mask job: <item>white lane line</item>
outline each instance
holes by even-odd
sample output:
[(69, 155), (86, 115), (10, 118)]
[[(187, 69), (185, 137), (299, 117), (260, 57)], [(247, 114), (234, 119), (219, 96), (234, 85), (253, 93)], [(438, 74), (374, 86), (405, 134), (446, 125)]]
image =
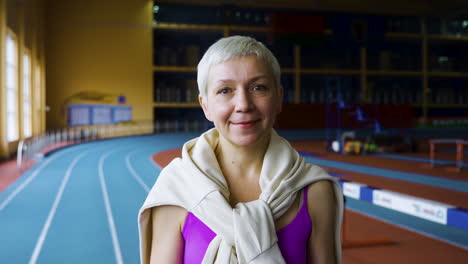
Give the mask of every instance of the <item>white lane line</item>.
[(144, 183), (142, 179), (134, 169), (131, 164), (130, 160), (130, 156), (137, 151), (130, 152), (132, 153), (127, 154), (125, 159), (126, 161), (126, 165), (128, 169), (136, 180), (142, 187), (146, 192), (149, 192), (149, 187)]
[(109, 225), (113, 243), (116, 260), (118, 264), (123, 264), (123, 261), (119, 243), (115, 225), (113, 216), (108, 195), (107, 189), (104, 177), (104, 171), (103, 169), (104, 161), (113, 151), (112, 151), (105, 154), (100, 158), (99, 163), (99, 174), (100, 182), (104, 200)]
[(72, 171), (80, 159), (86, 154), (91, 151), (85, 151), (80, 154), (75, 158), (74, 158), (72, 162), (69, 166), (63, 179), (60, 186), (54, 202), (38, 240), (35, 247), (29, 263), (32, 264), (36, 263), (40, 253), (46, 237), (49, 229), (52, 222), (58, 206), (61, 200), (62, 195), (70, 177)]
[(76, 149), (71, 148), (69, 149), (58, 153), (41, 163), (28, 178), (11, 193), (0, 205), (0, 212), (28, 185), (34, 180), (39, 173), (44, 169), (46, 165), (62, 156), (67, 153), (71, 151)]

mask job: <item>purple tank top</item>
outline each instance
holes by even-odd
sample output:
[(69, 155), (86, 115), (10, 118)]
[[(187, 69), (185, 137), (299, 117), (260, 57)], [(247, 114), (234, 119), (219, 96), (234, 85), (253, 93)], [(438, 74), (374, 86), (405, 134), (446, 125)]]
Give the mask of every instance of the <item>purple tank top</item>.
[[(277, 231), (278, 244), (286, 263), (303, 264), (307, 263), (308, 240), (312, 230), (312, 223), (308, 212), (307, 203), (307, 188), (304, 188), (303, 202), (295, 218), (286, 226)], [(184, 249), (184, 264), (197, 264), (201, 263), (209, 244), (214, 238), (216, 235), (213, 231), (194, 215), (190, 212), (189, 212), (186, 219), (182, 233), (185, 242)]]

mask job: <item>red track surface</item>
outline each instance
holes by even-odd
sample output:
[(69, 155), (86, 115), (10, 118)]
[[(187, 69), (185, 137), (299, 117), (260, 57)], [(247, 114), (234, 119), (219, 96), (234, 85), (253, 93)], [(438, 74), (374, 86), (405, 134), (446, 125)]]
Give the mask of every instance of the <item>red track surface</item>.
[[(17, 162), (15, 157), (15, 159), (11, 159), (5, 162), (0, 163), (0, 192), (2, 191), (10, 185), (26, 171), (37, 163), (34, 161), (23, 162), (22, 168), (20, 170), (17, 166)], [(77, 142), (69, 141), (67, 142), (63, 142), (59, 144), (45, 148), (41, 153), (45, 154), (57, 149), (62, 148), (69, 145), (75, 144)]]
[[(0, 192), (4, 190), (6, 188), (12, 183), (19, 177), (22, 175), (23, 171), (17, 168), (16, 160), (10, 160), (0, 164)], [(28, 169), (31, 166), (27, 166)]]

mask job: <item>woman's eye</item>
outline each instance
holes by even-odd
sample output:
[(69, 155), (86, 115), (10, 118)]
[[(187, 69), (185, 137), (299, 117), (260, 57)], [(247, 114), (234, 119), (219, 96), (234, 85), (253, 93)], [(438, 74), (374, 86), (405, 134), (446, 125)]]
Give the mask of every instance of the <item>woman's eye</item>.
[(253, 87), (253, 90), (256, 91), (262, 91), (266, 90), (266, 87), (262, 85), (257, 85)]
[(230, 92), (230, 88), (223, 88), (219, 90), (218, 93), (223, 94), (228, 94)]
[(265, 94), (268, 90), (268, 88), (266, 86), (262, 85), (255, 85), (251, 88), (251, 92), (258, 94)]

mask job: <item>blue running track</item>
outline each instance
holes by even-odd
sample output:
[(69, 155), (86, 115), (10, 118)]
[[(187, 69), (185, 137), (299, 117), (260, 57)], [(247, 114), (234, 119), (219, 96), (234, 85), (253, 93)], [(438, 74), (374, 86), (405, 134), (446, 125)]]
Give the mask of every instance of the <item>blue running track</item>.
[[(102, 263), (139, 263), (137, 220), (138, 211), (151, 187), (154, 183), (160, 170), (150, 159), (154, 153), (181, 147), (182, 143), (198, 135), (193, 133), (183, 134), (164, 134), (124, 138), (93, 142), (72, 146), (53, 152), (32, 168), (0, 194), (0, 263), (42, 263), (46, 264), (71, 263), (87, 264)], [(442, 239), (463, 247), (468, 247), (468, 234), (460, 233), (455, 237)], [(354, 202), (352, 210), (368, 209)], [(398, 221), (392, 218), (392, 222)]]

